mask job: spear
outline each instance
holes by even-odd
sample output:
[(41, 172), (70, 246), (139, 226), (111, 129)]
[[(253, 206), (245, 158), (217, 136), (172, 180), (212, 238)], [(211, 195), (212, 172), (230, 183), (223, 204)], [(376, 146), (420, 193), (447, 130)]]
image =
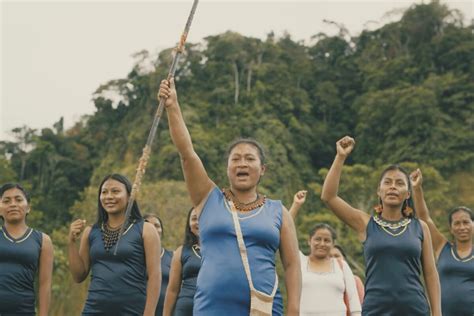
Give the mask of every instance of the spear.
[[(127, 205), (125, 216), (125, 220), (121, 227), (118, 239), (114, 251), (114, 255), (116, 255), (120, 240), (129, 221), (131, 210), (140, 188), (143, 176), (144, 176), (151, 152), (151, 147), (155, 137), (156, 133), (164, 108), (165, 98), (160, 98), (159, 104), (149, 133), (145, 147), (143, 149), (141, 158), (140, 158), (131, 192)], [(167, 80), (173, 79), (180, 57), (184, 51), (184, 47), (198, 3), (198, 0), (194, 0), (193, 4), (184, 29), (179, 42), (175, 50), (175, 54), (167, 76)]]

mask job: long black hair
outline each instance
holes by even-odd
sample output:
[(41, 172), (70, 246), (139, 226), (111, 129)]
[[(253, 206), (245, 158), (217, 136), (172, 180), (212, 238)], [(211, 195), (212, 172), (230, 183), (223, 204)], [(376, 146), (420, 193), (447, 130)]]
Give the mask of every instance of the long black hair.
[[(97, 223), (99, 226), (108, 221), (108, 215), (103, 207), (101, 202), (100, 197), (103, 185), (107, 180), (112, 179), (117, 181), (125, 185), (129, 198), (132, 189), (132, 185), (130, 181), (124, 176), (120, 174), (114, 173), (115, 174), (110, 174), (104, 177), (99, 186), (98, 195), (98, 202)], [(131, 221), (141, 219), (142, 217), (138, 205), (135, 200), (133, 203), (129, 220)]]
[[(392, 171), (398, 171), (402, 172), (405, 176), (408, 188), (408, 190), (410, 194), (408, 199), (404, 200), (401, 209), (402, 216), (411, 218), (416, 216), (416, 214), (412, 197), (412, 188), (410, 178), (408, 173), (406, 169), (397, 164), (394, 164), (390, 165), (382, 171), (381, 175), (378, 182), (378, 189), (380, 186), (380, 184), (383, 178), (387, 172)], [(380, 198), (379, 197), (379, 202), (382, 206), (382, 202)]]
[(190, 220), (192, 212), (194, 209), (194, 207), (192, 207), (188, 212), (185, 228), (184, 240), (183, 245), (191, 247), (192, 246), (199, 243), (199, 237), (194, 234), (191, 230), (190, 224)]

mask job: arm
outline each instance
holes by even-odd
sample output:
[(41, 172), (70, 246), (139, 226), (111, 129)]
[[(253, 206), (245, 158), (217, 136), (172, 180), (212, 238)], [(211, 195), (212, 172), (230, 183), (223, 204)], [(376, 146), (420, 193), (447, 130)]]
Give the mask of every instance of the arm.
[(300, 190), (302, 191), (298, 191), (294, 196), (293, 202), (290, 208), (289, 212), (293, 220), (295, 220), (299, 210), (304, 203), (306, 198), (307, 191), (305, 190)]
[(170, 274), (169, 281), (166, 293), (163, 312), (163, 316), (171, 316), (173, 312), (179, 292), (181, 288), (182, 278), (182, 266), (181, 262), (182, 246), (181, 246), (174, 252), (173, 256), (170, 270)]
[(439, 276), (436, 268), (435, 263), (432, 246), (431, 245), (431, 238), (429, 229), (426, 223), (420, 220), (423, 230), (422, 257), (422, 266), (426, 287), (427, 292), (430, 303), (431, 308), (431, 312), (433, 316), (441, 316), (440, 288)]
[(158, 302), (161, 284), (161, 261), (160, 259), (161, 249), (159, 237), (156, 230), (152, 224), (145, 222), (143, 229), (143, 239), (146, 263), (147, 273), (148, 277), (146, 291), (146, 301), (144, 315), (153, 316), (155, 315), (156, 306)]
[(209, 178), (200, 158), (194, 150), (191, 137), (184, 121), (177, 97), (177, 93), (175, 88), (174, 79), (169, 80), (171, 81), (163, 80), (161, 83), (158, 98), (166, 98), (165, 104), (167, 112), (171, 138), (179, 153), (181, 160), (182, 167), (187, 188), (194, 206), (199, 205), (207, 196), (209, 192), (213, 189), (215, 185)]
[(54, 255), (53, 254), (53, 245), (49, 236), (43, 233), (43, 239), (40, 256), (39, 263), (39, 283), (38, 306), (38, 316), (47, 316), (49, 308), (50, 303), (52, 278), (53, 262)]
[[(75, 282), (80, 283), (84, 281), (89, 273), (90, 268), (89, 245), (89, 235), (92, 227), (87, 227), (84, 229), (85, 225), (85, 220), (78, 219), (72, 223), (70, 227), (68, 251), (69, 269)], [(79, 250), (79, 252), (75, 244), (82, 230), (84, 230), (81, 240)]]
[(282, 225), (280, 233), (280, 254), (285, 274), (285, 281), (287, 292), (287, 314), (285, 315), (292, 316), (299, 315), (302, 281), (300, 259), (296, 234), (296, 232), (293, 221), (288, 211), (284, 207), (282, 214)]
[(352, 316), (361, 316), (361, 306), (357, 289), (354, 276), (348, 264), (344, 261), (342, 261), (343, 270), (343, 274), (345, 282), (346, 290), (345, 288), (348, 298), (349, 308)]
[(337, 217), (356, 231), (360, 240), (365, 240), (366, 228), (370, 218), (369, 215), (359, 210), (354, 208), (337, 195), (338, 193), (340, 178), (345, 160), (352, 150), (355, 144), (355, 140), (347, 136), (337, 141), (337, 154), (324, 182), (322, 190), (321, 198), (324, 202), (334, 213)]
[(410, 178), (413, 190), (413, 194), (414, 206), (418, 216), (422, 220), (426, 223), (429, 229), (432, 239), (432, 246), (437, 259), (444, 245), (446, 244), (447, 240), (440, 232), (437, 228), (429, 213), (428, 207), (424, 198), (424, 194), (422, 186), (422, 174), (420, 168), (411, 173)]

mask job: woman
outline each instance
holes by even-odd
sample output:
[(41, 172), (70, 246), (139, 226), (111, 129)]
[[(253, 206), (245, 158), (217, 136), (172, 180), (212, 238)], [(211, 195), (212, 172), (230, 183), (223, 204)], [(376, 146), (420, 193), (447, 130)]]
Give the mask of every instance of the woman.
[(426, 223), (416, 218), (411, 207), (411, 187), (408, 175), (401, 167), (394, 165), (387, 168), (383, 171), (378, 186), (377, 193), (380, 203), (374, 216), (368, 214), (351, 206), (338, 196), (338, 188), (343, 165), (345, 160), (355, 146), (355, 140), (347, 136), (337, 142), (337, 154), (324, 182), (321, 198), (332, 211), (344, 222), (357, 232), (359, 238), (364, 244), (364, 254), (366, 265), (366, 274), (365, 295), (362, 310), (362, 315), (428, 315), (430, 310), (420, 278), (422, 269), (424, 277), (431, 308), (432, 315), (441, 315), (439, 280), (434, 261), (430, 233)]
[[(92, 275), (87, 298), (82, 315), (143, 315), (150, 316), (154, 315), (159, 294), (161, 277), (159, 256), (160, 250), (160, 241), (157, 233), (152, 224), (143, 221), (136, 201), (134, 201), (129, 221), (126, 222), (125, 213), (132, 186), (127, 178), (118, 174), (112, 174), (105, 177), (99, 186), (97, 222), (91, 227), (85, 227), (85, 220), (79, 219), (71, 224), (69, 234), (69, 268), (75, 282), (79, 283), (84, 281), (92, 269)], [(121, 238), (116, 256), (114, 252), (120, 229), (123, 224), (127, 226)], [(84, 230), (78, 251), (75, 243), (83, 229)]]
[(53, 263), (53, 246), (49, 236), (28, 226), (25, 219), (30, 211), (30, 196), (20, 184), (6, 183), (0, 189), (0, 216), (3, 220), (3, 225), (0, 230), (0, 315), (35, 315), (35, 278), (38, 274), (38, 315), (47, 316), (49, 311)]
[[(331, 250), (334, 246), (334, 242), (336, 239), (336, 234), (333, 228), (326, 224), (316, 224), (309, 234), (308, 243), (310, 247), (310, 254), (307, 256), (300, 252), (301, 267), (303, 283), (302, 286), (302, 296), (300, 308), (300, 315), (305, 316), (316, 315), (329, 316), (361, 315), (361, 307), (357, 293), (354, 276), (350, 268), (346, 262), (340, 259), (333, 258), (331, 255)], [(290, 213), (295, 219), (299, 210), (306, 198), (306, 191), (300, 191), (295, 194)]]
[[(160, 294), (155, 314), (155, 316), (159, 316), (163, 315), (164, 302), (167, 288), (169, 280), (171, 264), (173, 252), (162, 247), (161, 250), (161, 281)], [(145, 214), (143, 217), (145, 221), (151, 223), (155, 228), (161, 240), (162, 240), (164, 228), (163, 223), (159, 216), (155, 214)]]
[(172, 265), (170, 275), (170, 283), (166, 295), (164, 311), (165, 316), (193, 316), (194, 297), (196, 290), (196, 284), (197, 278), (201, 265), (201, 257), (200, 253), (198, 219), (195, 211), (193, 207), (188, 213), (185, 230), (185, 237), (183, 245), (176, 249), (173, 256)]
[(473, 234), (473, 213), (469, 208), (461, 206), (452, 209), (448, 217), (450, 232), (454, 239), (453, 243), (449, 242), (440, 232), (430, 216), (428, 208), (425, 201), (422, 186), (422, 174), (420, 169), (416, 169), (411, 175), (415, 205), (420, 218), (427, 223), (432, 236), (432, 243), (437, 263), (441, 286), (441, 300), (442, 314), (445, 316), (470, 316), (474, 315), (474, 269)]
[[(258, 184), (266, 169), (262, 147), (256, 141), (247, 139), (235, 141), (228, 149), (227, 172), (230, 188), (221, 190), (210, 179), (199, 157), (194, 150), (192, 142), (181, 113), (173, 80), (169, 81), (163, 80), (160, 86), (159, 97), (165, 99), (171, 137), (180, 155), (185, 180), (199, 220), (202, 265), (198, 278), (194, 306), (194, 316), (206, 315), (247, 315), (254, 306), (250, 304), (251, 295), (256, 299), (265, 298), (265, 311), (274, 315), (283, 315), (282, 299), (278, 290), (275, 263), (275, 253), (279, 249), (283, 264), (288, 298), (287, 315), (298, 315), (301, 286), (301, 275), (295, 229), (291, 217), (279, 201), (270, 200), (258, 193)], [(243, 238), (236, 238), (237, 232), (242, 232)]]
[[(345, 253), (343, 249), (340, 245), (335, 244), (333, 248), (331, 249), (330, 254), (332, 258), (343, 260), (347, 262), (347, 258)], [(364, 285), (362, 281), (358, 276), (354, 274), (355, 283), (359, 300), (361, 304), (363, 303), (364, 295)]]

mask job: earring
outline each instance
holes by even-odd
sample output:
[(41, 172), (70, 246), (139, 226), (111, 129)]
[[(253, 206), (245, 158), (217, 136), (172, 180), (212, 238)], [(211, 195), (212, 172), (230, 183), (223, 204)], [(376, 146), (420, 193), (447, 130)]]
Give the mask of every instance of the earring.
[(404, 205), (405, 203), (405, 207), (402, 210), (402, 214), (406, 217), (411, 217), (413, 216), (413, 212), (414, 212), (413, 208), (410, 207), (408, 203), (408, 200), (405, 200)]

